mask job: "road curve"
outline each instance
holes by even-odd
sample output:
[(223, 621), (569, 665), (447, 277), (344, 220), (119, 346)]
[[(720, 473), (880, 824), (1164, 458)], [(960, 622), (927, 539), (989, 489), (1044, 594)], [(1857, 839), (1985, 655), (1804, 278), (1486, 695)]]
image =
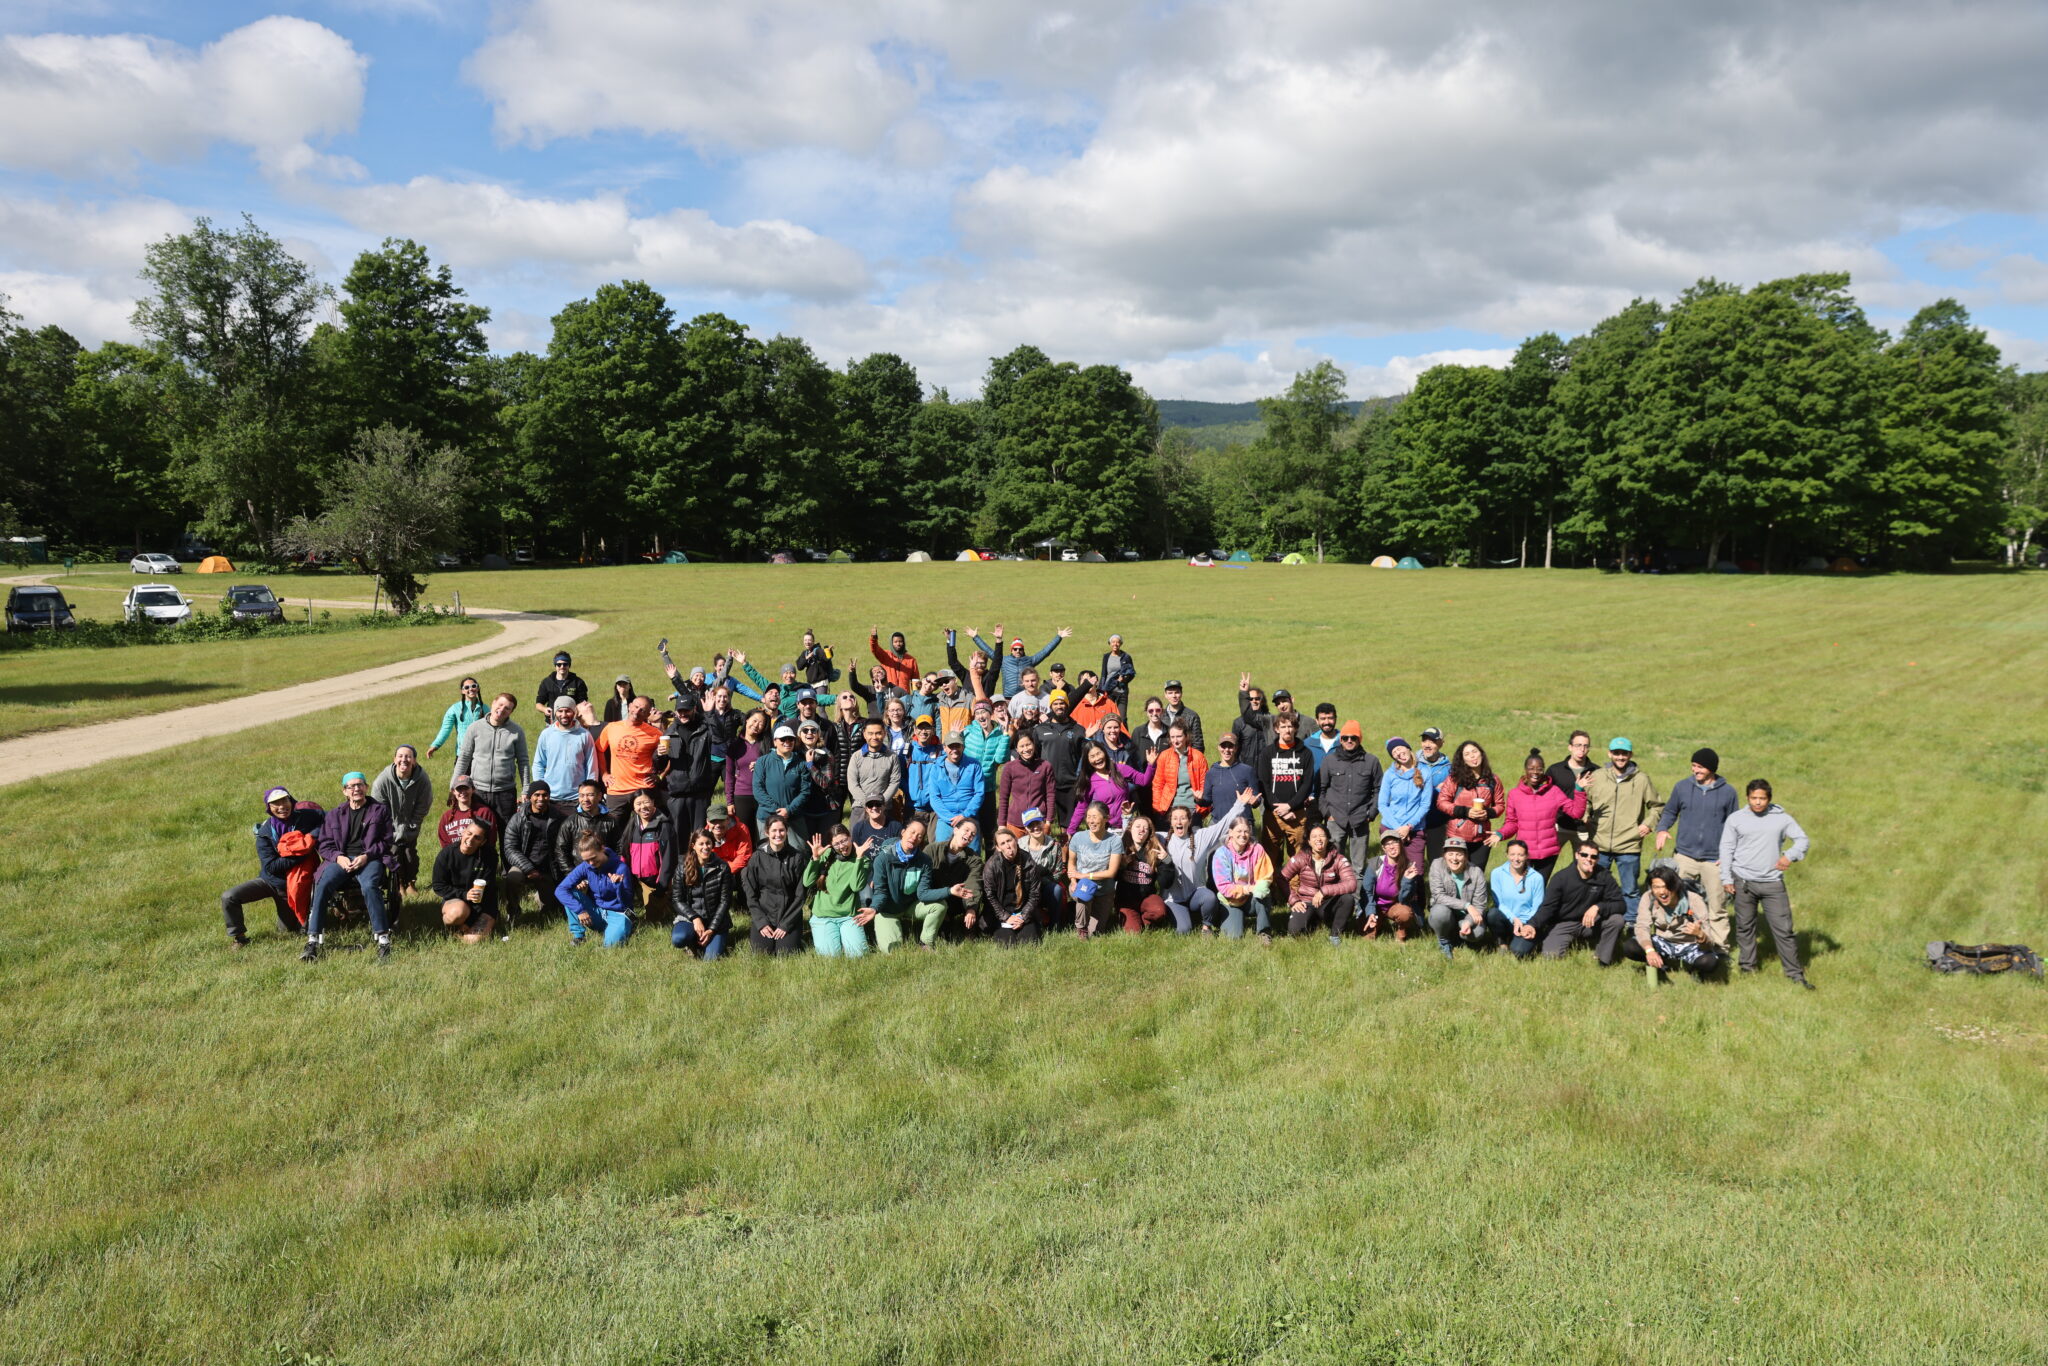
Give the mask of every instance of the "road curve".
[[(499, 633), (449, 650), (270, 691), (141, 716), (48, 731), (0, 741), (0, 787), (38, 779), (205, 738), (226, 735), (360, 701), (384, 689), (413, 687), (450, 679), (560, 648), (597, 628), (593, 622), (562, 616), (471, 607), (467, 615), (499, 625)], [(358, 602), (316, 602), (317, 606), (360, 611), (368, 605)], [(43, 576), (27, 576), (0, 582), (41, 582)]]

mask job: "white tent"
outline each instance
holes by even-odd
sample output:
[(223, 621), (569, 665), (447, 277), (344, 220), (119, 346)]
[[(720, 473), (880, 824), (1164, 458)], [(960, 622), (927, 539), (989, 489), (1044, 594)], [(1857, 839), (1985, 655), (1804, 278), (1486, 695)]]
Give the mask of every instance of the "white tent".
[(920, 550), (911, 552), (906, 558), (905, 563), (931, 563), (931, 556), (926, 552)]
[(970, 549), (963, 549), (955, 558), (956, 562), (980, 562), (981, 558), (976, 552)]

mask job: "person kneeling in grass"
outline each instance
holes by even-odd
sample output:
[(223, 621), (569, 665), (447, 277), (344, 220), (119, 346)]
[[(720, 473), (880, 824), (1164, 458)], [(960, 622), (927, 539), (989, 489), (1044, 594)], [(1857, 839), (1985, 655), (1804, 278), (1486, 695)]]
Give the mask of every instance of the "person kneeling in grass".
[[(1338, 945), (1353, 918), (1357, 904), (1358, 878), (1348, 858), (1336, 848), (1326, 825), (1310, 826), (1304, 846), (1280, 869), (1281, 880), (1289, 886), (1289, 937), (1300, 937), (1319, 922), (1327, 931), (1331, 944)], [(1325, 761), (1335, 766), (1349, 761), (1334, 759)]]
[[(672, 923), (672, 945), (710, 961), (721, 957), (731, 934), (730, 904), (735, 877), (709, 829), (693, 831), (672, 891), (676, 914)], [(724, 820), (723, 807), (715, 809), (718, 819)]]
[(1082, 821), (1072, 834), (1067, 847), (1066, 871), (1068, 894), (1074, 905), (1074, 926), (1077, 937), (1084, 940), (1108, 927), (1115, 915), (1113, 896), (1123, 857), (1122, 836), (1110, 828), (1109, 812), (1102, 801), (1090, 802), (1082, 813)]
[(1685, 968), (1703, 977), (1716, 971), (1727, 962), (1726, 954), (1713, 943), (1708, 921), (1709, 907), (1701, 893), (1687, 891), (1677, 870), (1667, 863), (1652, 867), (1638, 907), (1633, 939), (1623, 944), (1624, 955), (1653, 969)]
[(1490, 936), (1485, 919), (1489, 891), (1484, 870), (1471, 863), (1467, 840), (1454, 834), (1445, 838), (1444, 852), (1430, 867), (1428, 878), (1430, 901), (1428, 922), (1437, 935), (1440, 950), (1448, 960), (1460, 944), (1475, 949), (1484, 946)]
[(633, 891), (627, 866), (594, 831), (579, 836), (575, 848), (580, 861), (556, 887), (556, 896), (565, 909), (572, 943), (583, 944), (587, 931), (600, 931), (605, 947), (617, 947), (633, 933)]
[(855, 918), (860, 924), (873, 926), (878, 951), (886, 954), (908, 937), (913, 917), (928, 928), (933, 939), (945, 914), (946, 900), (954, 889), (931, 885), (931, 863), (923, 848), (927, 826), (922, 820), (913, 819), (875, 857), (862, 905)]
[[(1493, 904), (1486, 912), (1486, 922), (1493, 934), (1519, 960), (1536, 953), (1538, 947), (1533, 918), (1542, 901), (1547, 880), (1530, 855), (1530, 844), (1517, 836), (1506, 841), (1506, 863), (1490, 872), (1489, 883)], [(1556, 837), (1548, 827), (1541, 832)], [(1511, 814), (1515, 795), (1510, 793)]]
[(1426, 894), (1413, 855), (1423, 847), (1423, 835), (1419, 829), (1404, 833), (1406, 826), (1382, 832), (1379, 842), (1380, 852), (1361, 872), (1362, 933), (1372, 938), (1390, 929), (1396, 942), (1405, 942), (1420, 920), (1417, 908)]
[(455, 842), (441, 848), (432, 867), (431, 884), (435, 895), (441, 898), (441, 916), (444, 926), (457, 930), (463, 943), (480, 943), (489, 939), (499, 915), (497, 848), (480, 820), (465, 821)]
[(811, 889), (810, 928), (815, 951), (821, 956), (861, 957), (868, 949), (865, 927), (856, 918), (862, 893), (872, 872), (872, 855), (858, 852), (847, 826), (834, 823), (827, 835), (812, 834), (810, 841), (811, 856), (802, 876), (805, 887)]
[(803, 848), (790, 839), (790, 821), (780, 813), (769, 815), (764, 824), (765, 842), (756, 849), (740, 878), (753, 926), (750, 941), (754, 952), (779, 956), (800, 953), (804, 947), (804, 872), (807, 862)]
[(1247, 910), (1252, 912), (1260, 942), (1271, 944), (1269, 901), (1274, 873), (1271, 857), (1254, 840), (1250, 818), (1241, 816), (1230, 822), (1223, 844), (1211, 857), (1211, 878), (1224, 913), (1223, 935), (1233, 939), (1243, 937)]
[(1006, 826), (997, 826), (992, 841), (993, 851), (982, 871), (983, 910), (996, 943), (1008, 946), (1038, 942), (1042, 934), (1038, 914), (1041, 874), (1037, 864), (1020, 849), (1015, 831)]

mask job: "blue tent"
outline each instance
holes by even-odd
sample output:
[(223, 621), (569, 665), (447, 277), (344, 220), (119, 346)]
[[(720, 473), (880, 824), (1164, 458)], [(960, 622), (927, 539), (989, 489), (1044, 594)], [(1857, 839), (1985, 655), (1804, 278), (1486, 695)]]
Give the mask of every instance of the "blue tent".
[(1230, 563), (1248, 564), (1253, 561), (1253, 557), (1247, 550), (1236, 550), (1229, 558)]
[(681, 550), (672, 550), (663, 557), (662, 563), (669, 564), (689, 564), (688, 556)]
[(1403, 569), (1413, 569), (1417, 570), (1426, 568), (1418, 559), (1412, 556), (1402, 557), (1396, 568)]

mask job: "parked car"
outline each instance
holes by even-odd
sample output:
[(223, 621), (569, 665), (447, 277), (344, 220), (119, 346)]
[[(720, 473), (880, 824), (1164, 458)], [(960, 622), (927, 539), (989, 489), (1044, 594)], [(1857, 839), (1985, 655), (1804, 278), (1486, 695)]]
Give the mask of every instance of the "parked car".
[(40, 629), (74, 628), (78, 625), (71, 607), (57, 588), (39, 585), (24, 585), (11, 588), (5, 604), (5, 625), (8, 632)]
[(230, 617), (237, 621), (284, 621), (283, 605), (267, 585), (257, 584), (231, 586), (226, 595)]
[(1126, 547), (1117, 550), (1116, 554), (1119, 559), (1125, 561), (1137, 561), (1141, 559), (1140, 553), (1134, 549)]
[(434, 562), (436, 567), (442, 569), (452, 569), (459, 568), (462, 562), (460, 557), (456, 554), (451, 552), (441, 552), (435, 556)]
[(123, 620), (130, 623), (141, 622), (162, 625), (174, 625), (190, 618), (192, 614), (191, 604), (172, 586), (159, 584), (145, 584), (131, 588), (124, 599)]
[(131, 572), (139, 574), (173, 574), (182, 572), (182, 566), (171, 555), (160, 553), (145, 553), (134, 556), (130, 562)]
[(828, 552), (812, 547), (802, 547), (800, 553), (802, 561), (822, 563), (829, 562), (830, 556)]
[(1068, 547), (1060, 550), (1060, 561), (1065, 562), (1079, 562), (1081, 558), (1081, 552), (1078, 548)]
[(513, 549), (512, 562), (516, 564), (532, 564), (536, 562), (535, 552), (531, 546), (520, 546)]

